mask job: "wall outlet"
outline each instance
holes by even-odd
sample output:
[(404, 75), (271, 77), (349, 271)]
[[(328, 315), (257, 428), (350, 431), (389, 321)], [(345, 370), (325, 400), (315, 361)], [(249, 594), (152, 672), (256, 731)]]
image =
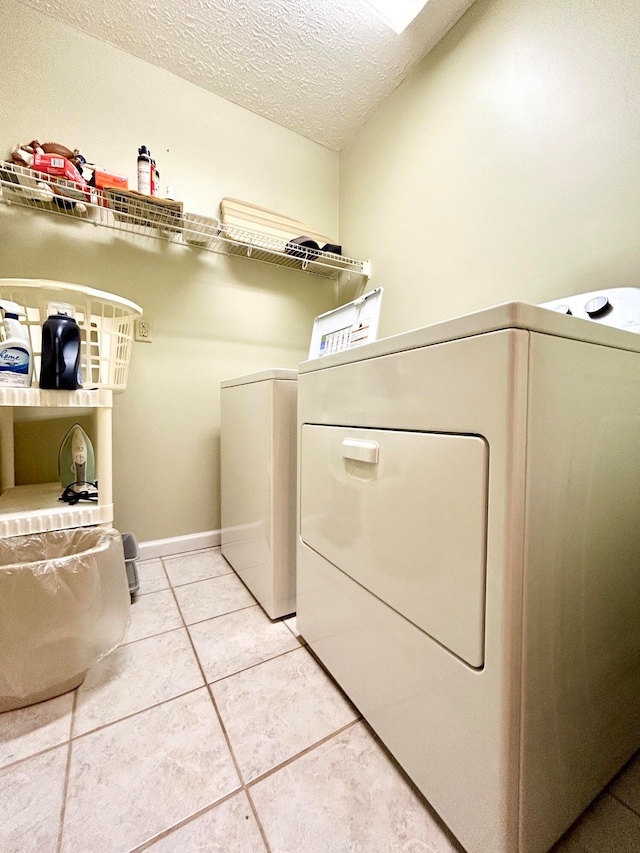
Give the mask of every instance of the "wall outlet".
[(152, 342), (151, 323), (149, 318), (143, 316), (135, 319), (134, 330), (134, 337), (135, 341), (144, 342)]

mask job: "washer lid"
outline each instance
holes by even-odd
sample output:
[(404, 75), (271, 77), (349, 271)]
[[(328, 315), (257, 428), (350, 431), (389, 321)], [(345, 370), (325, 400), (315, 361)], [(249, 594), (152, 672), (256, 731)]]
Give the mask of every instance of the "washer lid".
[(270, 368), (261, 371), (224, 380), (220, 384), (220, 388), (225, 388), (265, 381), (272, 380), (280, 380), (297, 381), (298, 373), (298, 369), (274, 368)]
[(321, 359), (303, 362), (298, 366), (301, 374), (444, 342), (480, 335), (506, 329), (522, 329), (640, 353), (640, 334), (610, 327), (603, 324), (558, 313), (545, 307), (536, 306), (522, 302), (510, 302), (496, 306), (366, 344), (358, 348), (328, 355)]

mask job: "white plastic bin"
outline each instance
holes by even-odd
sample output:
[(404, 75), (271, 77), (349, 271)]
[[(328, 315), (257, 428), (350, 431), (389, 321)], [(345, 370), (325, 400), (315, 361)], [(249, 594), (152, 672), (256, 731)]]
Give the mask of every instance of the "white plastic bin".
[(87, 527), (0, 539), (0, 712), (14, 709), (52, 698), (76, 687), (82, 682), (88, 668), (110, 653), (123, 639), (129, 623), (130, 600), (121, 535), (112, 528)]
[(48, 316), (47, 307), (50, 302), (61, 302), (73, 305), (75, 318), (80, 330), (81, 342), (81, 370), (84, 389), (99, 388), (111, 389), (116, 393), (124, 391), (127, 383), (132, 347), (135, 319), (142, 315), (142, 309), (136, 304), (117, 295), (97, 290), (83, 285), (37, 279), (0, 279), (0, 296), (19, 304), (27, 318), (19, 321), (28, 329), (34, 356), (34, 383), (39, 378), (42, 340), (42, 325)]

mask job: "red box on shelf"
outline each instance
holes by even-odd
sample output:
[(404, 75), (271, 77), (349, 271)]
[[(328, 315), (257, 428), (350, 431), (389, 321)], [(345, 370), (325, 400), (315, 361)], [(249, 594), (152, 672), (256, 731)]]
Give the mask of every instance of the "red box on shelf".
[(82, 186), (86, 186), (86, 182), (84, 178), (77, 168), (67, 159), (59, 155), (51, 154), (39, 154), (35, 153), (32, 168), (37, 171), (56, 177), (62, 177), (68, 180), (73, 181)]

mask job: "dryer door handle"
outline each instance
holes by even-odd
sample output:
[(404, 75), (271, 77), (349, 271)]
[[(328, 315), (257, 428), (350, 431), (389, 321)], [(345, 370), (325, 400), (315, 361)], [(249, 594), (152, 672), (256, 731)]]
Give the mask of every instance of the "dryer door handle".
[(377, 465), (379, 458), (379, 445), (374, 441), (368, 441), (353, 439), (343, 439), (341, 447), (341, 453), (343, 458), (355, 460)]

